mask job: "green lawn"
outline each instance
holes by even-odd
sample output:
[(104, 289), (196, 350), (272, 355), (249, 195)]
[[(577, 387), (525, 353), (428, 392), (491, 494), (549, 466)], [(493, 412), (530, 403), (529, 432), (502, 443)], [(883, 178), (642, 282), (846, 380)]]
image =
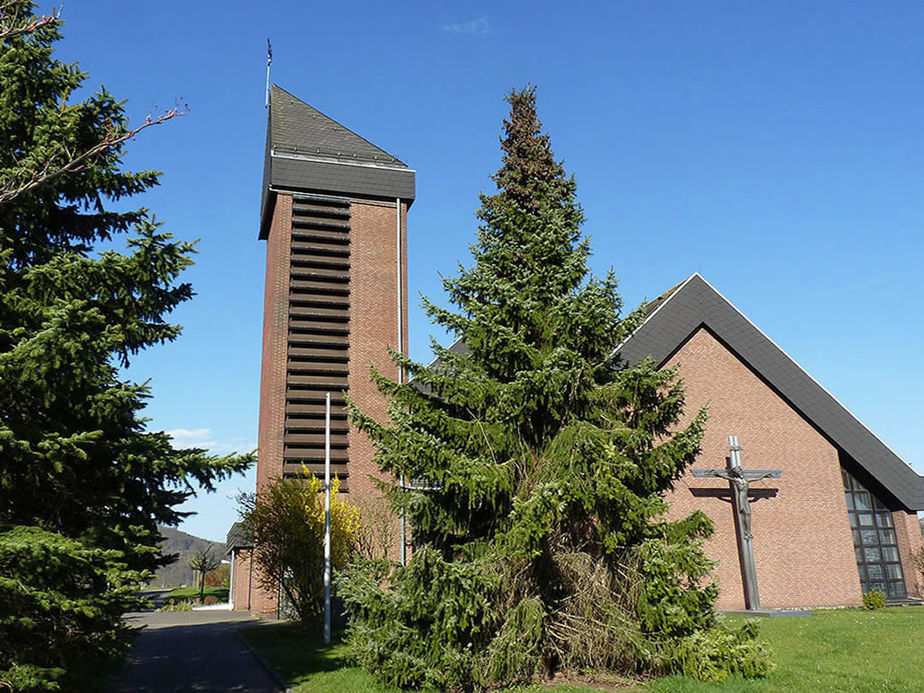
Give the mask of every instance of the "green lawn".
[(771, 645), (776, 669), (763, 681), (730, 680), (720, 685), (707, 685), (680, 678), (661, 679), (650, 686), (655, 693), (750, 692), (849, 691), (853, 693), (878, 693), (924, 691), (924, 659), (921, 648), (924, 638), (924, 607), (905, 607), (874, 611), (856, 610), (816, 611), (812, 617), (768, 618), (760, 620), (761, 637)]
[[(761, 636), (771, 647), (776, 668), (765, 680), (732, 679), (722, 684), (705, 684), (679, 677), (661, 679), (638, 689), (647, 693), (756, 693), (794, 691), (840, 691), (880, 693), (924, 690), (924, 659), (921, 655), (921, 645), (924, 641), (924, 608), (908, 607), (869, 612), (862, 610), (816, 611), (812, 617), (768, 618), (760, 620)], [(271, 624), (243, 630), (244, 637), (266, 657), (287, 682), (299, 693), (315, 692), (388, 693), (360, 669), (343, 662), (343, 645), (323, 646), (316, 637), (290, 624)], [(567, 686), (554, 687), (555, 693), (587, 693), (596, 689)], [(534, 692), (548, 689), (536, 686), (527, 690)]]
[[(199, 587), (179, 587), (173, 589), (163, 597), (167, 600), (180, 601), (198, 601), (199, 597)], [(227, 602), (229, 590), (225, 587), (205, 587), (204, 593), (206, 597), (211, 595), (217, 597), (220, 602)]]
[(374, 683), (369, 675), (360, 668), (350, 666), (343, 661), (343, 646), (338, 643), (326, 646), (316, 634), (310, 634), (295, 624), (269, 624), (241, 629), (242, 635), (255, 649), (259, 651), (289, 685), (297, 692), (338, 693), (342, 691), (353, 693), (381, 693), (386, 690)]

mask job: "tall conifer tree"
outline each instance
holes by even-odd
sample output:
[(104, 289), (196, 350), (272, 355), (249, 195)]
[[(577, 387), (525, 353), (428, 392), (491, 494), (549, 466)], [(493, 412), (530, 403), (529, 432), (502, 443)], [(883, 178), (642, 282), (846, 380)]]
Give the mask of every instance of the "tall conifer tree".
[[(174, 450), (167, 434), (147, 432), (142, 412), (150, 394), (147, 385), (126, 381), (120, 370), (143, 348), (175, 339), (181, 329), (165, 320), (174, 307), (192, 297), (191, 286), (176, 279), (191, 262), (192, 246), (160, 231), (146, 210), (114, 211), (111, 201), (142, 192), (159, 181), (155, 171), (127, 172), (120, 167), (123, 137), (130, 132), (122, 106), (105, 89), (74, 103), (70, 99), (87, 78), (77, 67), (53, 59), (53, 45), (60, 37), (55, 22), (33, 21), (30, 1), (3, 3), (3, 26), (16, 28), (0, 37), (0, 188), (5, 194), (0, 203), (0, 690), (78, 690), (104, 657), (119, 653), (122, 641), (121, 614), (137, 604), (136, 585), (161, 564), (156, 523), (177, 524), (181, 517), (176, 507), (200, 484), (210, 489), (214, 481), (248, 466), (250, 456), (212, 457), (199, 450)], [(102, 244), (118, 245), (124, 232), (133, 234), (124, 251), (96, 249)]]
[(398, 686), (477, 687), (524, 681), (560, 670), (681, 671), (719, 679), (730, 670), (758, 675), (767, 663), (748, 632), (717, 631), (713, 611), (716, 589), (701, 543), (712, 531), (708, 519), (698, 511), (682, 521), (666, 521), (664, 494), (697, 456), (706, 418), (704, 411), (685, 419), (683, 389), (674, 370), (659, 370), (650, 362), (626, 369), (612, 353), (640, 322), (641, 309), (623, 318), (614, 275), (596, 280), (588, 271), (589, 244), (579, 230), (584, 217), (576, 199), (576, 183), (556, 160), (537, 117), (533, 88), (509, 94), (510, 112), (502, 136), (503, 164), (494, 177), (498, 192), (481, 196), (477, 241), (471, 248), (475, 263), (443, 282), (455, 312), (424, 301), (429, 316), (459, 339), (452, 348), (433, 346), (438, 360), (428, 367), (394, 355), (414, 380), (404, 386), (375, 373), (380, 389), (390, 398), (390, 424), (383, 425), (353, 408), (352, 417), (377, 445), (380, 468), (392, 478), (416, 480), (409, 492), (392, 483), (387, 492), (395, 508), (408, 516), (416, 549), (407, 567), (358, 565), (342, 584), (352, 616), (349, 640), (354, 656), (383, 681)]

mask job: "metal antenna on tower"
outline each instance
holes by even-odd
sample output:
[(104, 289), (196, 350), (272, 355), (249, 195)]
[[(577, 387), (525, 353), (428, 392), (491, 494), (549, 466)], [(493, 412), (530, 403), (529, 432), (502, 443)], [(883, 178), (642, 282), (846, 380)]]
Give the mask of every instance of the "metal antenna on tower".
[(267, 58), (266, 75), (265, 98), (265, 108), (269, 108), (270, 98), (270, 68), (272, 61), (272, 50), (269, 36), (267, 39)]

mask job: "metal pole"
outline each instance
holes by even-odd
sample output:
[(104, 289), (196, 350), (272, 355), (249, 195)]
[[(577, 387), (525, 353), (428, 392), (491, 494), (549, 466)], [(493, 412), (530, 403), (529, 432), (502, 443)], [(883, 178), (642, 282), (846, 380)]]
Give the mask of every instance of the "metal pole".
[(330, 515), (330, 428), (331, 396), (329, 391), (326, 395), (325, 446), (325, 519), (324, 542), (324, 643), (329, 644), (331, 640), (331, 538)]
[[(396, 256), (397, 300), (397, 330), (398, 342), (397, 349), (399, 353), (403, 355), (403, 301), (402, 248), (401, 199), (396, 197)], [(402, 382), (403, 369), (399, 365), (398, 374), (398, 384)]]
[[(397, 318), (398, 352), (403, 355), (403, 305), (402, 256), (401, 198), (396, 198), (396, 258), (397, 270), (396, 274), (397, 280)], [(402, 510), (400, 520), (400, 558), (402, 567), (407, 564), (407, 542), (406, 513)], [(403, 381), (403, 367), (399, 365), (397, 379), (399, 386)], [(405, 488), (405, 478), (402, 474), (398, 480), (403, 492)]]
[(266, 76), (265, 99), (265, 108), (268, 108), (270, 104), (270, 69), (272, 61), (272, 52), (270, 40), (271, 39), (267, 38), (267, 59)]

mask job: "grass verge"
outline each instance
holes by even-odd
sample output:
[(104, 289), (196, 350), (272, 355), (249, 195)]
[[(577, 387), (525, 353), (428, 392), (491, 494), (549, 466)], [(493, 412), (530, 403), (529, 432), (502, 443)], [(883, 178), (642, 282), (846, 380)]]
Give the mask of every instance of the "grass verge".
[[(164, 596), (164, 600), (183, 601), (198, 601), (199, 597), (199, 587), (179, 587), (173, 589)], [(211, 595), (216, 597), (219, 602), (227, 602), (229, 591), (227, 587), (205, 587), (204, 594), (207, 597)]]
[(853, 693), (893, 693), (924, 690), (924, 660), (919, 652), (924, 638), (924, 607), (905, 607), (870, 611), (855, 609), (817, 611), (810, 617), (760, 619), (761, 639), (770, 644), (776, 669), (763, 680), (730, 679), (722, 684), (709, 685), (679, 677), (670, 677), (651, 683), (650, 690), (654, 693), (756, 693), (842, 691)]
[[(920, 643), (924, 641), (924, 608), (909, 607), (869, 611), (856, 609), (846, 610), (818, 611), (810, 617), (760, 619), (761, 639), (770, 646), (776, 668), (767, 678), (758, 680), (731, 679), (719, 684), (706, 684), (683, 677), (667, 677), (635, 689), (649, 693), (758, 693), (840, 691), (855, 693), (893, 693), (924, 690), (924, 659), (920, 655)], [(298, 693), (317, 692), (392, 693), (374, 682), (365, 671), (346, 662), (344, 646), (337, 642), (325, 647), (319, 637), (291, 624), (271, 624), (243, 630), (243, 635)], [(554, 688), (538, 686), (520, 689), (518, 693), (535, 693), (552, 690), (556, 693), (589, 693), (600, 689), (561, 684)]]
[(310, 691), (321, 693), (338, 693), (346, 690), (352, 693), (382, 693), (386, 690), (376, 684), (366, 672), (358, 667), (350, 666), (345, 660), (345, 647), (337, 641), (329, 645), (324, 645), (321, 637), (307, 631), (298, 625), (287, 623), (275, 623), (241, 629), (241, 633), (245, 640), (264, 657), (288, 685), (299, 693)]

